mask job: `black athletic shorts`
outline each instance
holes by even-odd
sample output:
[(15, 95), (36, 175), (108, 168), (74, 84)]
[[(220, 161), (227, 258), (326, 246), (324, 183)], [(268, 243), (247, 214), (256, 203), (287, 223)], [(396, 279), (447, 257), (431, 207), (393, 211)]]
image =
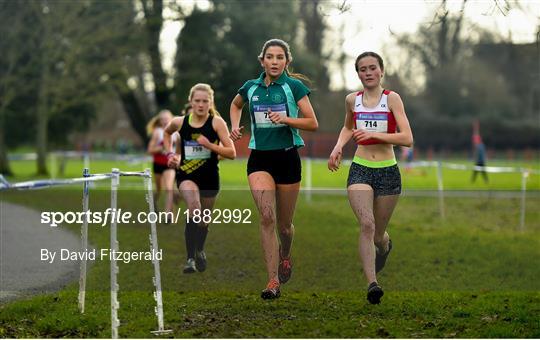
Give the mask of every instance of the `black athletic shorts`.
[(176, 171), (176, 181), (178, 188), (180, 185), (180, 183), (186, 180), (190, 180), (194, 182), (198, 186), (200, 193), (200, 197), (216, 197), (220, 189), (220, 183), (219, 172), (217, 168), (213, 169), (202, 168), (195, 171), (191, 173), (187, 174), (183, 171), (179, 170)]
[(379, 168), (375, 168), (369, 167), (353, 162), (350, 168), (347, 184), (348, 187), (354, 184), (367, 184), (372, 187), (374, 193), (374, 197), (389, 195), (399, 195), (401, 192), (401, 178), (398, 166), (395, 164), (391, 166)]
[(159, 163), (153, 163), (153, 170), (154, 174), (161, 174), (165, 171), (169, 169), (167, 166), (168, 165), (157, 164)]
[(297, 147), (287, 149), (271, 150), (257, 150), (253, 149), (250, 154), (247, 167), (247, 171), (248, 177), (252, 172), (264, 171), (270, 174), (273, 178), (276, 184), (293, 184), (301, 181), (301, 162)]

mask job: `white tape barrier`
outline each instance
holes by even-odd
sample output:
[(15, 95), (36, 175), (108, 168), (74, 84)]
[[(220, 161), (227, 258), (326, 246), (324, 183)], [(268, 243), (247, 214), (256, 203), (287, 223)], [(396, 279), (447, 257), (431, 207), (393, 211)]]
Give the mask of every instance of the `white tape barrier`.
[[(490, 173), (521, 173), (526, 172), (530, 174), (540, 174), (539, 170), (530, 169), (522, 167), (503, 167), (467, 165), (462, 164), (441, 162), (442, 167), (450, 169), (458, 170), (483, 171)], [(437, 167), (440, 162), (432, 161), (414, 161), (416, 162), (404, 163), (400, 163), (406, 167)]]
[(3, 175), (0, 174), (0, 190), (3, 189), (5, 189), (9, 187), (10, 185), (10, 183), (5, 179)]
[(6, 186), (0, 186), (0, 190), (17, 189), (17, 190), (38, 189), (56, 186), (76, 184), (82, 183), (89, 182), (99, 181), (111, 178), (111, 174), (103, 174), (99, 175), (93, 175), (89, 177), (73, 178), (69, 179), (47, 180), (40, 180), (21, 182), (11, 184), (4, 180), (3, 184)]
[[(149, 213), (155, 212), (152, 189), (152, 176), (149, 168), (143, 172), (123, 171), (114, 168), (111, 173), (90, 175), (88, 167), (83, 170), (83, 177), (57, 180), (41, 180), (22, 182), (11, 184), (0, 174), (0, 190), (28, 190), (55, 186), (76, 184), (83, 183), (83, 212), (89, 211), (89, 183), (107, 179), (111, 179), (111, 209), (114, 211), (117, 207), (117, 195), (120, 177), (143, 177), (145, 181), (146, 197), (149, 208)], [(111, 293), (111, 338), (118, 338), (118, 328), (120, 324), (118, 317), (119, 304), (118, 297), (119, 286), (117, 280), (117, 276), (119, 269), (115, 259), (112, 257), (110, 265)], [(159, 260), (153, 257), (154, 272), (153, 283), (155, 287), (154, 297), (156, 302), (155, 313), (158, 320), (158, 329), (151, 333), (158, 334), (166, 334), (172, 332), (172, 330), (165, 330), (160, 270)], [(80, 264), (79, 292), (78, 299), (80, 313), (84, 313), (85, 308), (86, 278), (87, 262), (84, 258)], [(110, 229), (110, 248), (112, 252), (118, 251), (119, 247), (117, 239), (117, 227), (116, 220), (112, 219)], [(88, 223), (86, 218), (81, 227), (81, 248), (83, 252), (87, 252), (88, 244)], [(150, 246), (152, 254), (157, 254), (158, 248), (157, 232), (155, 223), (151, 223)]]
[[(20, 190), (48, 188), (47, 187), (67, 185), (99, 181), (112, 178), (113, 174), (111, 173), (106, 173), (104, 174), (99, 174), (89, 175), (89, 177), (85, 177), (64, 179), (37, 180), (14, 183), (10, 183), (0, 174), (0, 190), (15, 189)], [(122, 177), (144, 177), (151, 176), (144, 172), (119, 171), (118, 174)]]

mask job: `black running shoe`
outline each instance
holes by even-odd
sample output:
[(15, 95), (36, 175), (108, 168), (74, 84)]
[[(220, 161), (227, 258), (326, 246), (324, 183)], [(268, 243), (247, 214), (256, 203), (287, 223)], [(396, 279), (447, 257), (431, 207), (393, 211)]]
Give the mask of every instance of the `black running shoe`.
[(264, 299), (275, 299), (280, 297), (280, 285), (278, 280), (272, 279), (268, 283), (266, 288), (261, 292), (261, 298)]
[(183, 273), (186, 274), (194, 273), (197, 271), (196, 268), (195, 260), (193, 258), (189, 258), (186, 263), (186, 264), (183, 269)]
[(372, 282), (369, 286), (367, 292), (367, 300), (372, 304), (380, 304), (380, 300), (384, 293), (382, 289), (378, 284), (377, 282)]
[(392, 249), (392, 242), (393, 241), (389, 240), (388, 247), (388, 251), (384, 254), (382, 254), (382, 255), (377, 252), (376, 251), (375, 266), (376, 273), (380, 272), (384, 267), (388, 256), (390, 252)]
[(195, 262), (196, 268), (198, 272), (204, 272), (206, 268), (207, 264), (206, 256), (204, 251), (197, 251), (196, 253)]

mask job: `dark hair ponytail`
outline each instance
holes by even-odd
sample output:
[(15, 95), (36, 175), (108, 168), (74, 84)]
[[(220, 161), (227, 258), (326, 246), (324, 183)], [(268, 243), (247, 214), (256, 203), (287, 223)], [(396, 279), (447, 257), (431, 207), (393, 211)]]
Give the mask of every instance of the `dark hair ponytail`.
[[(280, 47), (284, 50), (287, 62), (288, 65), (292, 62), (293, 58), (291, 53), (289, 44), (283, 40), (279, 39), (271, 39), (266, 41), (263, 46), (261, 52), (258, 57), (261, 62), (263, 60), (267, 49), (272, 46), (276, 46)], [(294, 78), (307, 82), (311, 84), (311, 80), (306, 76), (300, 73), (295, 73), (289, 70), (288, 66), (286, 65), (285, 71), (288, 76)]]

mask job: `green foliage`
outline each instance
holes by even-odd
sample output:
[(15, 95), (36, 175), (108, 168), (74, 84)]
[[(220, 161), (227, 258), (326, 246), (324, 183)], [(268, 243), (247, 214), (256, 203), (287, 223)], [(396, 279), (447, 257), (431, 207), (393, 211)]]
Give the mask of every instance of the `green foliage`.
[[(437, 14), (431, 23), (420, 26), (415, 34), (405, 34), (397, 36), (397, 43), (407, 52), (412, 64), (419, 65), (425, 74), (425, 83), (418, 95), (408, 95), (405, 104), (415, 136), (415, 143), (419, 146), (461, 150), (470, 148), (471, 122), (477, 119), (481, 122), (481, 131), (484, 141), (489, 148), (540, 148), (540, 128), (538, 120), (539, 101), (534, 99), (540, 96), (540, 88), (533, 80), (536, 76), (534, 70), (538, 70), (538, 47), (533, 44), (513, 44), (489, 32), (480, 29), (463, 18), (463, 11), (456, 14), (450, 14), (442, 5), (444, 10)], [(401, 77), (417, 78), (418, 72), (400, 71)], [(475, 33), (462, 34), (466, 29)]]
[[(80, 65), (82, 38), (87, 32), (81, 32), (84, 26), (78, 25), (85, 12), (86, 2), (52, 2), (30, 1), (28, 3), (22, 2), (5, 2), (1, 16), (18, 18), (10, 29), (10, 37), (2, 50), (11, 56), (16, 64), (8, 78), (3, 77), (2, 82), (9, 82), (6, 86), (13, 92), (13, 96), (9, 97), (3, 110), (6, 117), (5, 128), (8, 146), (13, 147), (33, 140), (36, 132), (36, 113), (38, 109), (38, 93), (41, 88), (46, 88), (48, 94), (46, 114), (50, 115), (49, 126), (57, 129), (48, 135), (53, 142), (65, 142), (67, 133), (72, 130), (84, 130), (88, 128), (88, 122), (95, 114), (94, 100), (95, 86), (88, 78), (92, 72), (85, 66)], [(45, 80), (42, 75), (45, 68), (49, 76)]]
[[(274, 1), (250, 1), (248, 5), (243, 1), (215, 0), (209, 10), (202, 11), (197, 8), (185, 18), (185, 24), (178, 38), (178, 47), (175, 67), (177, 72), (175, 94), (178, 107), (187, 101), (189, 89), (197, 82), (208, 82), (216, 92), (215, 98), (217, 109), (227, 117), (231, 100), (245, 81), (258, 77), (262, 69), (258, 60), (258, 56), (265, 41), (272, 38), (281, 38), (290, 44), (294, 60), (292, 66), (296, 72), (307, 73), (308, 77), (311, 69), (325, 67), (317, 63), (318, 59), (310, 52), (301, 47), (304, 43), (297, 38), (299, 9), (294, 2)], [(242, 119), (246, 121), (250, 118), (245, 114)]]
[[(1, 77), (2, 88), (8, 91), (1, 112), (6, 115), (5, 129), (7, 145), (11, 147), (28, 143), (36, 131), (36, 117), (39, 89), (44, 88), (47, 92), (48, 138), (53, 143), (64, 144), (71, 131), (87, 131), (102, 97), (111, 94), (111, 90), (117, 88), (127, 88), (127, 79), (133, 74), (130, 70), (130, 61), (136, 58), (141, 40), (133, 20), (134, 12), (131, 2), (121, 1), (76, 1), (72, 2), (59, 1), (2, 2), (3, 9), (0, 14), (2, 24), (10, 27), (1, 31), (9, 33), (6, 39), (2, 39), (2, 50), (9, 58), (0, 61), (0, 69), (5, 76)], [(42, 78), (43, 70), (47, 70), (47, 79)]]

